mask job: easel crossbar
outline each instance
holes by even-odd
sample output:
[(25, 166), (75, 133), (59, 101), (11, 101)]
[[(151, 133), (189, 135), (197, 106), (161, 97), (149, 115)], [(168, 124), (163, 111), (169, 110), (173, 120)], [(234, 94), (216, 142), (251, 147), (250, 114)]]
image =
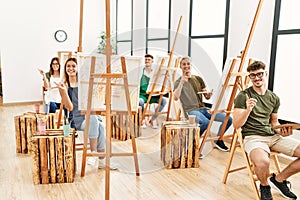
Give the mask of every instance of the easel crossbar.
[[(126, 156), (133, 156), (136, 154), (134, 153), (128, 152), (124, 152), (122, 153), (112, 153), (109, 155), (114, 156), (119, 156), (117, 157)], [(106, 155), (106, 153), (94, 152), (92, 153), (87, 153), (86, 156), (92, 156), (105, 157)]]
[(92, 73), (91, 76), (93, 78), (122, 78), (126, 77), (126, 74), (115, 74), (111, 73), (107, 74), (100, 74)]

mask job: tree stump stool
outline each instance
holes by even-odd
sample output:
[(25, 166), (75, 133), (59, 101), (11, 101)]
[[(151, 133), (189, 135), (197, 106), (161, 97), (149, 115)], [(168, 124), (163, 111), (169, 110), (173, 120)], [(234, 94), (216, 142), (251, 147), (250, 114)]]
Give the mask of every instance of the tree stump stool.
[[(132, 117), (133, 117), (133, 121), (132, 122), (129, 120), (129, 116), (127, 112), (118, 112), (114, 113), (111, 117), (112, 125), (111, 137), (117, 140), (119, 140), (124, 141), (132, 138), (132, 135), (130, 134), (134, 134), (135, 138), (141, 136), (141, 121), (142, 114), (141, 107), (139, 107), (138, 112), (133, 112)], [(133, 123), (133, 133), (130, 132), (130, 123)]]
[(45, 117), (47, 118), (46, 125), (46, 129), (55, 129), (54, 114), (39, 114), (28, 112), (19, 116), (15, 116), (14, 118), (15, 128), (16, 148), (16, 153), (21, 153), (25, 154), (29, 152), (30, 152), (30, 144), (31, 138), (32, 136), (37, 134), (37, 122), (38, 118)]
[(69, 136), (64, 136), (63, 130), (59, 129), (55, 129), (51, 130), (46, 130), (46, 135), (36, 135), (32, 136), (32, 141), (33, 176), (33, 180), (34, 184), (62, 183), (69, 183), (74, 182), (74, 178), (76, 170), (76, 162), (75, 139), (75, 130), (71, 129)]
[(168, 121), (163, 124), (161, 131), (161, 159), (164, 165), (167, 169), (176, 168), (190, 168), (194, 167), (195, 168), (199, 167), (199, 157), (200, 151), (199, 153), (200, 137), (200, 128), (195, 124), (191, 125), (184, 121)]

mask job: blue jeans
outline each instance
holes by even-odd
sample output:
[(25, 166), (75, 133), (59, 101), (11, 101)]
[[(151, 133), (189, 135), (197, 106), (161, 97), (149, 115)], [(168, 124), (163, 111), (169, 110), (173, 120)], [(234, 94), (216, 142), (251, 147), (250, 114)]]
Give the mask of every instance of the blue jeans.
[[(207, 108), (202, 108), (204, 109), (194, 110), (189, 112), (188, 114), (191, 115), (196, 115), (196, 119), (195, 119), (198, 124), (199, 122), (200, 130), (200, 135), (202, 135), (207, 128), (210, 121), (212, 115), (209, 113), (208, 112), (209, 109)], [(223, 122), (222, 123), (219, 128), (218, 135), (217, 133), (218, 137), (221, 133), (222, 128), (224, 123), (224, 118), (225, 120), (226, 114), (224, 113), (217, 113), (215, 117), (214, 121), (221, 122)], [(228, 128), (229, 128), (232, 123), (232, 117), (229, 117), (228, 120), (225, 131), (224, 134)]]
[[(101, 150), (105, 149), (106, 141), (105, 134), (106, 134), (104, 122), (103, 124), (101, 117), (98, 115), (90, 115), (90, 123), (88, 137), (91, 138), (97, 138), (97, 150)], [(78, 130), (84, 131), (86, 127), (86, 120), (84, 120), (81, 125), (80, 129)]]
[[(166, 104), (167, 103), (165, 98), (162, 98), (162, 100), (158, 111), (157, 110), (157, 108), (155, 112), (157, 111), (158, 112), (161, 112), (165, 106)], [(144, 103), (145, 105), (144, 99), (140, 98), (139, 99), (139, 106), (143, 107), (142, 108), (142, 112), (144, 112)], [(153, 115), (152, 117), (152, 121), (153, 120), (157, 118), (157, 115)], [(158, 103), (159, 99), (158, 101), (155, 103)]]
[(49, 111), (49, 113), (55, 113), (56, 111), (56, 110), (60, 108), (60, 103), (52, 102), (50, 102)]

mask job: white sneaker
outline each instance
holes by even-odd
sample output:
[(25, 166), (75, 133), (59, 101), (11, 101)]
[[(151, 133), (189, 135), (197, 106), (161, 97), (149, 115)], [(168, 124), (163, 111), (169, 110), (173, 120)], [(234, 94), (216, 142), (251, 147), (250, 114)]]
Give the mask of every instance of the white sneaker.
[[(105, 158), (103, 159), (99, 159), (98, 162), (98, 169), (104, 169), (106, 166), (106, 159)], [(115, 163), (111, 161), (110, 162), (110, 170), (117, 170), (118, 169), (118, 165)]]
[(147, 128), (146, 121), (144, 119), (142, 122), (142, 128), (145, 129)]
[(158, 128), (157, 121), (155, 120), (150, 120), (149, 122), (153, 129), (157, 129)]
[(87, 160), (87, 164), (90, 165), (95, 165), (96, 161), (97, 161), (97, 157), (88, 157)]

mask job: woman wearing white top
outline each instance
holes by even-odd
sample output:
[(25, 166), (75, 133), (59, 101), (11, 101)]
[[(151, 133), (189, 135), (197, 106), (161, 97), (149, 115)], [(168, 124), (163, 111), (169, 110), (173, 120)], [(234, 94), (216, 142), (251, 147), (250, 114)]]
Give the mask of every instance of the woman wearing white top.
[(44, 86), (45, 90), (45, 104), (49, 105), (49, 113), (54, 113), (57, 111), (55, 110), (60, 108), (61, 98), (59, 91), (55, 83), (57, 83), (61, 82), (60, 71), (60, 65), (59, 58), (57, 57), (53, 57), (50, 63), (50, 68), (49, 72), (45, 73), (43, 70), (39, 69), (40, 74), (43, 76)]

